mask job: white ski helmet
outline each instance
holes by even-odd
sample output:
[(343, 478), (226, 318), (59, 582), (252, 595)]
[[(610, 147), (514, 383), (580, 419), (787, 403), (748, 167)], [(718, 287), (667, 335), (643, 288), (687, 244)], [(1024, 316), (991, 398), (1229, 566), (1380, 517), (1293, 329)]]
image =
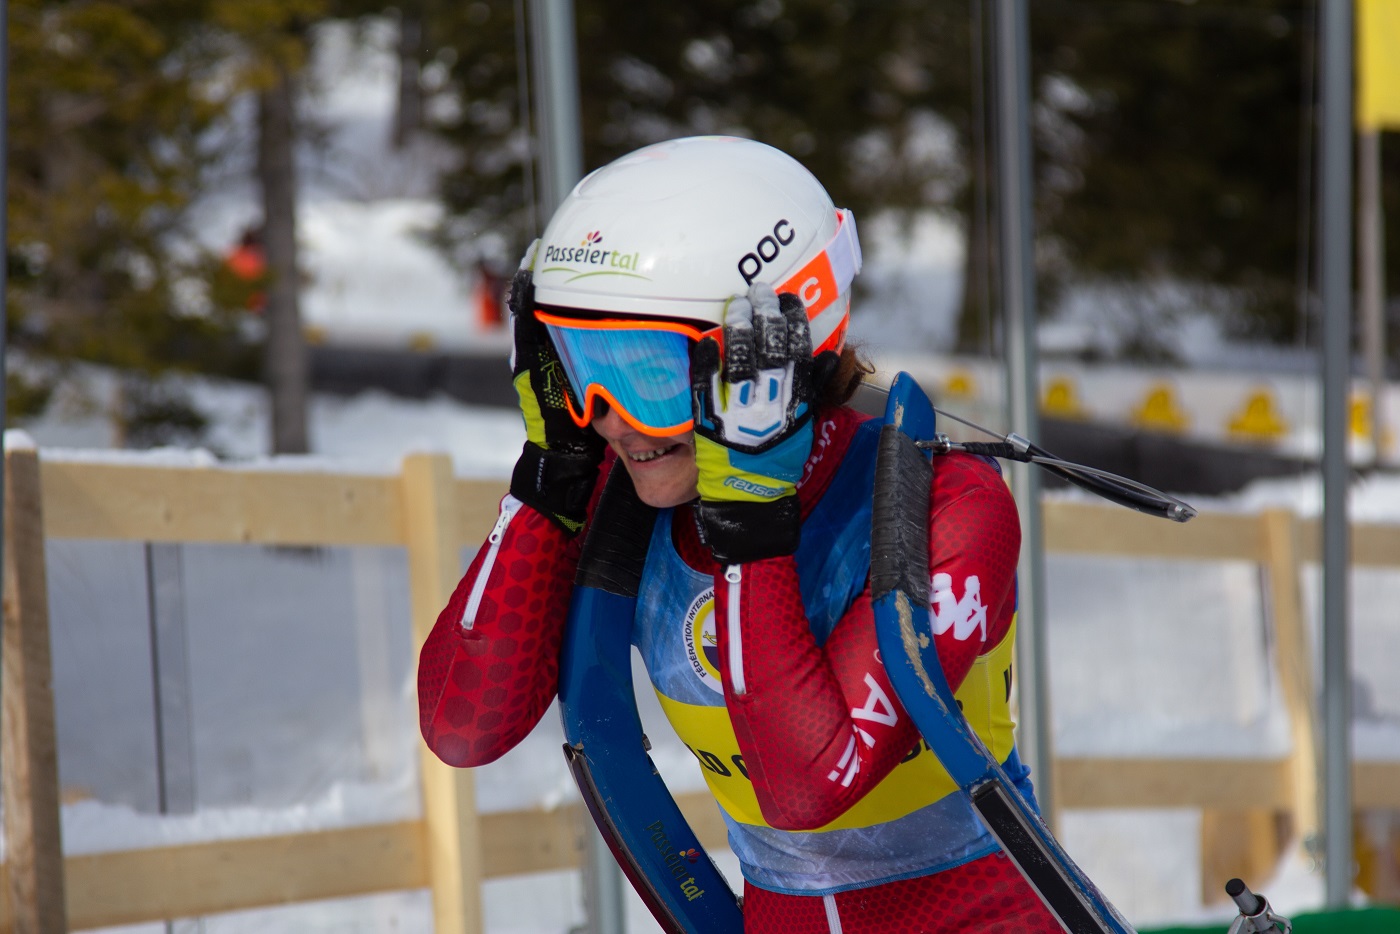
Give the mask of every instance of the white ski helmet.
[(709, 327), (722, 324), (725, 302), (759, 280), (799, 295), (808, 307), (814, 352), (842, 349), (847, 328), (851, 283), (862, 263), (852, 212), (837, 209), (818, 180), (790, 155), (756, 141), (727, 137), (692, 137), (657, 143), (620, 158), (586, 176), (557, 209), (537, 246), (534, 259), (535, 300), (540, 306), (603, 313), (620, 318), (679, 318)]

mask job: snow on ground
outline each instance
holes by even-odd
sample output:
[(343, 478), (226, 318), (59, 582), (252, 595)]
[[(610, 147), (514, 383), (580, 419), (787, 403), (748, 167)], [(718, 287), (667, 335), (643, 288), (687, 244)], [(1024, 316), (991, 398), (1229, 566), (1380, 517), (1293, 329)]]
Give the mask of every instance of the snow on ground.
[[(507, 477), (526, 436), (518, 411), (465, 405), (444, 397), (406, 401), (375, 390), (348, 397), (313, 394), (309, 409), (309, 435), (314, 455), (310, 458), (280, 458), (276, 464), (282, 469), (328, 469), (374, 473), (397, 472), (402, 455), (408, 452), (439, 452), (451, 455), (457, 475), (468, 477)], [(212, 422), (201, 444), (209, 455), (247, 466), (267, 459), (269, 448), (267, 393), (259, 386), (219, 380), (185, 379), (192, 401)], [(92, 451), (106, 451), (101, 457), (149, 455), (109, 451), (114, 439), (111, 425), (103, 413), (103, 400), (109, 398), (113, 383), (103, 373), (88, 370), (62, 389), (43, 415), (25, 423), (24, 429), (52, 457), (96, 456)]]

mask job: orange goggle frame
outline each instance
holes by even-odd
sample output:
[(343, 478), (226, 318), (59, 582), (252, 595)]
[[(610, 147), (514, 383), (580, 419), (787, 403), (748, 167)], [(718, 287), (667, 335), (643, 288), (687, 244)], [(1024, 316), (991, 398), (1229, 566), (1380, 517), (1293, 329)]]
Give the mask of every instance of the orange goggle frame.
[(636, 430), (652, 436), (672, 436), (693, 428), (689, 371), (691, 343), (709, 335), (720, 340), (721, 328), (706, 330), (676, 322), (623, 319), (583, 320), (536, 310), (535, 315), (547, 327), (570, 384), (581, 403), (582, 413), (568, 400), (569, 413), (579, 427), (590, 423), (596, 400), (602, 399)]

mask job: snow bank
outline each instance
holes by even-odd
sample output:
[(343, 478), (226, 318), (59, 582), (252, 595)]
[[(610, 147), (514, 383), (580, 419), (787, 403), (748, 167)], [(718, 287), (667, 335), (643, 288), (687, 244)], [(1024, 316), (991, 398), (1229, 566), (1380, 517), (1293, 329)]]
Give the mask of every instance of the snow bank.
[[(374, 390), (347, 397), (313, 394), (308, 411), (311, 456), (269, 456), (268, 400), (261, 386), (193, 377), (182, 381), (197, 406), (211, 417), (211, 424), (200, 448), (165, 448), (137, 451), (112, 448), (113, 434), (102, 404), (112, 389), (104, 373), (86, 371), (60, 395), (42, 416), (24, 423), (24, 434), (40, 447), (42, 458), (54, 460), (196, 467), (219, 465), (233, 469), (338, 472), (381, 474), (397, 473), (403, 456), (412, 453), (448, 453), (459, 477), (507, 479), (526, 437), (523, 422), (517, 411), (464, 405), (444, 397), (406, 401)], [(7, 431), (7, 443), (17, 443), (18, 435)], [(70, 401), (81, 396), (86, 401), (80, 406)]]

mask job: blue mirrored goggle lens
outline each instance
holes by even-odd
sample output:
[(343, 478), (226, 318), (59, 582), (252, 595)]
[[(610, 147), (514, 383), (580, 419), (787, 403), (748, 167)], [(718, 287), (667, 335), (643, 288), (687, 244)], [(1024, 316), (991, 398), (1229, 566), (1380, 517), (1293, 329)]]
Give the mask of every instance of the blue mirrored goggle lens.
[(675, 429), (691, 421), (689, 373), (689, 339), (683, 334), (667, 330), (575, 328), (546, 324), (576, 396), (586, 407), (590, 387), (597, 387), (637, 422), (656, 430)]

